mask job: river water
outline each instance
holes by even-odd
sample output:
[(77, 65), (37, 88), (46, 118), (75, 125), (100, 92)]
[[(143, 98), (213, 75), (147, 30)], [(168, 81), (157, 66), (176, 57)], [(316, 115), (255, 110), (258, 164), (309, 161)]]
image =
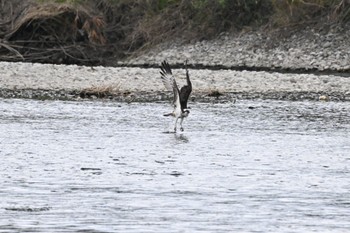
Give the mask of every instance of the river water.
[(180, 133), (163, 133), (172, 128), (173, 119), (161, 116), (171, 110), (169, 103), (121, 103), (97, 101), (91, 102), (38, 101), (17, 99), (0, 99), (0, 232), (350, 232), (350, 104), (345, 102), (297, 102), (258, 100), (223, 104), (193, 103), (190, 115), (184, 122), (185, 131)]

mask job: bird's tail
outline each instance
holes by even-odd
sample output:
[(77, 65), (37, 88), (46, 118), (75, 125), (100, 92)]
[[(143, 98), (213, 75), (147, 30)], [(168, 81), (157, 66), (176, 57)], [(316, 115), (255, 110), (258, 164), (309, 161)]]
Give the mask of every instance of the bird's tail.
[(169, 113), (167, 114), (163, 114), (163, 116), (173, 116), (173, 113)]

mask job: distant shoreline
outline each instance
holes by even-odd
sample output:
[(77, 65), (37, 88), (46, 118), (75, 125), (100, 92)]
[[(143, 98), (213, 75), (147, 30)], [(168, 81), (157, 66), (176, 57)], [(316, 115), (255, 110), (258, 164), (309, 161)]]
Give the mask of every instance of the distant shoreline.
[[(100, 67), (92, 67), (72, 65), (60, 65), (29, 63), (20, 63), (0, 62), (0, 98), (18, 98), (59, 100), (106, 99), (123, 102), (144, 102), (165, 101), (172, 98), (171, 93), (167, 92), (160, 80), (158, 68)], [(291, 74), (284, 74), (275, 72), (253, 71), (211, 70), (205, 69), (189, 69), (194, 88), (190, 101), (209, 102), (233, 102), (240, 99), (265, 99), (288, 100), (313, 100), (350, 101), (350, 78), (337, 75)], [(178, 83), (182, 85), (184, 74), (184, 69), (173, 69), (173, 73), (179, 78)]]
[[(93, 95), (82, 97), (80, 91), (60, 90), (25, 89), (18, 90), (8, 89), (0, 89), (0, 98), (8, 99), (10, 98), (40, 100), (44, 101), (47, 100), (56, 100), (69, 101), (102, 100), (131, 103), (157, 102), (171, 101), (172, 95), (168, 93), (167, 94), (157, 93), (150, 93), (136, 92), (131, 94), (130, 96), (117, 93), (101, 97), (97, 95)], [(350, 96), (343, 93), (332, 93), (325, 95), (320, 92), (299, 92), (295, 93), (291, 92), (278, 92), (264, 93), (252, 92), (254, 93), (242, 92), (229, 93), (220, 93), (220, 96), (211, 95), (207, 93), (198, 93), (190, 98), (190, 102), (215, 103), (234, 103), (240, 100), (255, 100), (259, 99), (289, 101), (337, 101), (346, 102), (350, 101)]]

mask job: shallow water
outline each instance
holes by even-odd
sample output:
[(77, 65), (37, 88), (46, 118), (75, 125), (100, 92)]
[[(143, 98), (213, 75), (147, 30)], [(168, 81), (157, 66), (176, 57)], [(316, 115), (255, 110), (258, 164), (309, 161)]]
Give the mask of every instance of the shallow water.
[(76, 102), (0, 99), (0, 197), (0, 232), (312, 232), (348, 232), (350, 228), (350, 113), (350, 104), (339, 102), (299, 102), (257, 101), (239, 101), (235, 104), (192, 104), (191, 114), (184, 122), (185, 132), (176, 134), (162, 133), (171, 127), (173, 119), (163, 117), (171, 108), (167, 103), (142, 103), (129, 104), (109, 102)]

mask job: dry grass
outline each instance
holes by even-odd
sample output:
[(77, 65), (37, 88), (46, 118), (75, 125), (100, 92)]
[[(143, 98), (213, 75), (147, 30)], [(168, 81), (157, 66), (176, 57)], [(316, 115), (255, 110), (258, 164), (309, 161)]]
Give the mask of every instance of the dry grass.
[(195, 39), (199, 40), (212, 38), (224, 31), (235, 30), (251, 25), (258, 25), (267, 22), (267, 16), (271, 10), (268, 0), (219, 0), (208, 1), (198, 0), (179, 0), (165, 1), (149, 1), (144, 1), (136, 6), (134, 9), (141, 8), (135, 11), (148, 9), (138, 15), (142, 15), (137, 21), (128, 34), (127, 40), (132, 42), (129, 49), (134, 50), (144, 46), (156, 44), (176, 37), (189, 40)]
[(211, 97), (219, 98), (220, 96), (225, 95), (223, 93), (218, 90), (211, 90), (209, 91), (208, 92), (208, 96)]
[[(16, 19), (11, 22), (3, 36), (3, 45), (8, 51), (4, 57), (10, 61), (18, 59), (27, 60), (38, 62), (44, 62), (50, 60), (55, 63), (84, 63), (90, 60), (90, 51), (97, 51), (96, 47), (106, 45), (106, 38), (104, 33), (105, 23), (103, 17), (95, 12), (91, 7), (87, 6), (66, 3), (60, 4), (50, 2), (39, 4), (33, 3), (28, 5), (24, 5), (24, 8), (19, 11)], [(5, 50), (0, 51), (5, 54)]]
[(120, 84), (118, 83), (114, 84), (108, 84), (94, 85), (88, 88), (86, 88), (80, 91), (79, 93), (80, 97), (85, 98), (90, 98), (94, 96), (98, 98), (106, 98), (111, 97), (120, 93)]
[(102, 17), (96, 16), (87, 8), (80, 6), (79, 7), (71, 4), (56, 4), (48, 3), (46, 4), (34, 5), (25, 9), (26, 13), (15, 21), (14, 28), (4, 37), (9, 40), (23, 39), (23, 33), (28, 33), (27, 38), (36, 39), (36, 35), (35, 32), (40, 31), (42, 37), (44, 32), (49, 32), (47, 36), (49, 36), (51, 40), (59, 42), (65, 42), (76, 39), (79, 35), (77, 34), (84, 34), (88, 35), (88, 38), (91, 43), (105, 44), (105, 39), (103, 33), (103, 29), (105, 25)]
[(274, 13), (271, 17), (271, 21), (274, 25), (281, 26), (286, 26), (298, 24), (299, 25), (313, 23), (311, 24), (320, 23), (335, 23), (344, 23), (349, 21), (350, 17), (350, 0), (283, 0), (271, 0), (274, 9)]

